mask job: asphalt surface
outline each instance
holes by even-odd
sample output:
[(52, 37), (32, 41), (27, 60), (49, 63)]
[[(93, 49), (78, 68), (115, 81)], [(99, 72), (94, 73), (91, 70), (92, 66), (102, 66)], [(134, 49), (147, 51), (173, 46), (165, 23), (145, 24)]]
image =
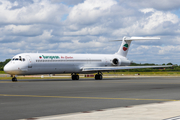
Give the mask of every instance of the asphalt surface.
[(0, 120), (10, 120), (27, 118), (31, 118), (61, 114), (73, 113), (78, 112), (84, 112), (86, 113), (95, 110), (99, 111), (103, 109), (122, 107), (126, 107), (143, 104), (164, 102), (169, 101), (175, 101), (180, 100), (180, 77), (129, 77), (125, 78), (106, 78), (102, 80), (86, 79), (81, 79), (78, 81), (71, 81), (70, 79), (52, 80), (19, 80), (19, 82), (12, 82), (9, 80), (0, 80)]

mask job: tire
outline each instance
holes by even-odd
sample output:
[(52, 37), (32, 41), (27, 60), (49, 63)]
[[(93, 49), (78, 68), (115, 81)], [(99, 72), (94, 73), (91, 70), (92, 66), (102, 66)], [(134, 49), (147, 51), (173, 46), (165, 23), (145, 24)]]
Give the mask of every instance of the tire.
[(72, 76), (72, 80), (75, 80), (75, 76), (73, 74)]
[(79, 80), (79, 75), (72, 75), (72, 80)]
[(103, 78), (101, 74), (96, 74), (95, 76), (95, 80), (102, 80), (102, 78)]
[(95, 77), (95, 80), (98, 80), (98, 75), (96, 73)]
[(75, 75), (75, 77), (76, 79), (74, 80), (79, 80), (79, 75)]
[(15, 78), (12, 78), (12, 82), (17, 82), (17, 78), (13, 77)]
[(99, 80), (102, 80), (102, 75), (99, 75)]

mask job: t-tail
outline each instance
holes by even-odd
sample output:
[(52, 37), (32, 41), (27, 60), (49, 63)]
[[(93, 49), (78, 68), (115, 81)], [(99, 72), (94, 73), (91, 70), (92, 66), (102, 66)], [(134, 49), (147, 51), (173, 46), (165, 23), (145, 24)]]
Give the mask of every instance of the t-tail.
[(123, 39), (121, 40), (114, 40), (117, 41), (122, 41), (122, 43), (117, 53), (114, 53), (120, 55), (124, 57), (126, 57), (130, 47), (130, 45), (132, 41), (141, 40), (152, 40), (161, 39), (157, 37), (123, 37)]

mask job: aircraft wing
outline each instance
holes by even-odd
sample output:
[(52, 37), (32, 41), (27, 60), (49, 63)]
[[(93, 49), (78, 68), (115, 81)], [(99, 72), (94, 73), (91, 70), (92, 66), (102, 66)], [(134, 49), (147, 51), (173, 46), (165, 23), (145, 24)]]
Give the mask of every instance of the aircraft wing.
[(148, 68), (159, 68), (172, 67), (172, 65), (165, 65), (161, 66), (124, 66), (110, 67), (84, 67), (83, 66), (82, 71), (107, 71), (120, 70), (129, 69), (133, 69)]

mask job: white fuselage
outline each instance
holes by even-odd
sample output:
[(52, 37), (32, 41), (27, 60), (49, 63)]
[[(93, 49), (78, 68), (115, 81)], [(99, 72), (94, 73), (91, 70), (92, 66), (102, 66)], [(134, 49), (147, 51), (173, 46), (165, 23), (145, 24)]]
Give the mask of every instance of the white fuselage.
[[(64, 54), (56, 53), (58, 54), (52, 53), (22, 53), (24, 54), (19, 54), (13, 57), (11, 61), (6, 65), (4, 69), (5, 71), (6, 72), (12, 75), (24, 75), (43, 74), (52, 74), (71, 73), (86, 73), (82, 71), (83, 66), (84, 67), (94, 67), (123, 66), (130, 65), (131, 62), (125, 57), (121, 56), (117, 54), (111, 54), (113, 55), (107, 54)], [(113, 63), (114, 58), (118, 60), (118, 63), (116, 64)]]

